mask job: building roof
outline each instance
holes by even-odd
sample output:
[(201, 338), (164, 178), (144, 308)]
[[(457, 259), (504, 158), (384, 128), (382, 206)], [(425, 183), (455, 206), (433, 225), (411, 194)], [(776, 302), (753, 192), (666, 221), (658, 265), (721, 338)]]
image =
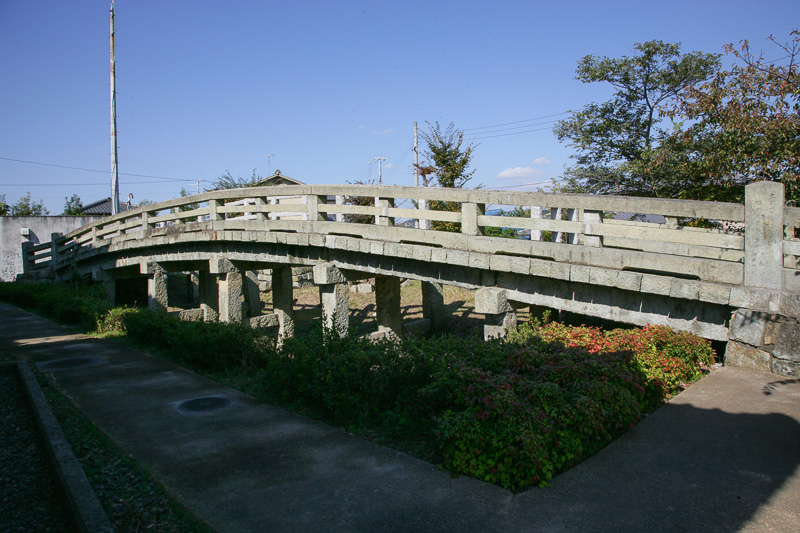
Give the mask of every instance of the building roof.
[[(83, 206), (82, 214), (86, 215), (105, 216), (111, 216), (112, 212), (112, 204), (111, 197), (106, 198)], [(126, 202), (120, 202), (119, 207), (120, 212), (126, 211), (133, 207)]]
[(278, 168), (272, 175), (257, 182), (254, 186), (264, 186), (287, 185), (302, 185), (306, 184), (302, 182), (281, 174), (280, 170)]

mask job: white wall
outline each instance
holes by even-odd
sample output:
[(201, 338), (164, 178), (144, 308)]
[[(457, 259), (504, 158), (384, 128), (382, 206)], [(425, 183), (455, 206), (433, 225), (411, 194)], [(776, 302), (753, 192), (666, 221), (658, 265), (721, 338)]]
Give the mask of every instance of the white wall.
[[(14, 281), (17, 275), (23, 273), (23, 267), (21, 249), (22, 243), (28, 241), (38, 244), (50, 241), (52, 232), (66, 234), (103, 217), (93, 216), (5, 216), (0, 218), (0, 281)], [(23, 228), (28, 228), (28, 236), (23, 236)]]

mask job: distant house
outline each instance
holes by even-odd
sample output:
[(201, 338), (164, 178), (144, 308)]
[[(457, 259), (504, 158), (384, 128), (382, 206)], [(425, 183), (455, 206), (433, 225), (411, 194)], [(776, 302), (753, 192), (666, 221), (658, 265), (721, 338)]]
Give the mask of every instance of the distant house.
[[(266, 186), (295, 185), (306, 185), (303, 182), (281, 174), (280, 170), (276, 170), (272, 175), (257, 182), (255, 185), (259, 187)], [(269, 218), (273, 220), (307, 220), (307, 209), (304, 207), (297, 211), (277, 212), (269, 213)], [(268, 203), (274, 205), (291, 204), (306, 205), (308, 199), (307, 195), (300, 195), (296, 196), (267, 197)], [(245, 202), (250, 201), (250, 199), (240, 201)], [(253, 204), (256, 201), (252, 200)]]
[[(110, 196), (106, 198), (83, 206), (82, 214), (89, 216), (111, 216), (112, 212), (112, 200)], [(126, 211), (132, 208), (130, 204), (122, 201), (119, 206), (119, 211), (122, 212)]]

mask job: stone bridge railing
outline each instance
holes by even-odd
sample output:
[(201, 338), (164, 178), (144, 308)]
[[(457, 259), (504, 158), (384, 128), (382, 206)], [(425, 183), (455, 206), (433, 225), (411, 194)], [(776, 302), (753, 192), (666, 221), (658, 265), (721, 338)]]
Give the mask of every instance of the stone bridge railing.
[[(487, 315), (500, 315), (509, 307), (504, 298), (515, 304), (544, 305), (633, 323), (662, 322), (721, 340), (728, 336), (731, 308), (798, 319), (800, 315), (800, 238), (800, 208), (785, 205), (783, 184), (761, 181), (747, 186), (745, 204), (625, 197), (479, 190), (349, 185), (280, 186), (216, 191), (141, 207), (96, 222), (40, 245), (22, 245), (26, 275), (62, 273), (71, 268), (83, 273), (141, 263), (141, 274), (150, 273), (146, 263), (185, 260), (191, 255), (170, 253), (170, 245), (191, 240), (195, 250), (205, 242), (250, 243), (251, 253), (235, 255), (216, 247), (216, 254), (228, 255), (231, 261), (255, 263), (259, 243), (327, 250), (302, 264), (311, 265), (331, 260), (336, 268), (373, 275), (415, 277), (419, 279), (503, 291), (502, 298), (475, 298)], [(696, 329), (688, 305), (713, 307), (720, 318), (713, 327)], [(509, 228), (524, 233), (524, 238), (506, 238), (490, 235), (486, 228)], [(647, 311), (654, 306), (652, 297), (684, 302), (683, 307)], [(490, 206), (516, 207), (522, 216), (491, 216)], [(436, 230), (438, 223), (456, 224), (457, 232)], [(389, 264), (413, 262), (417, 267), (385, 267)], [(762, 336), (748, 344), (764, 350)], [(468, 278), (464, 271), (478, 271), (487, 274)], [(274, 254), (261, 263), (278, 264)], [(354, 259), (335, 252), (362, 254)], [(438, 205), (446, 202), (448, 210), (430, 209)], [(325, 285), (326, 274), (320, 274), (318, 284)], [(100, 266), (103, 257), (117, 258)], [(628, 298), (634, 292), (640, 300)]]
[[(87, 250), (97, 249), (113, 241), (137, 239), (161, 225), (189, 231), (192, 224), (209, 220), (214, 228), (255, 232), (291, 232), (321, 235), (344, 235), (395, 243), (412, 243), (451, 250), (487, 253), (501, 257), (538, 259), (549, 263), (606, 268), (632, 272), (653, 273), (687, 279), (774, 290), (800, 291), (800, 241), (795, 234), (800, 222), (800, 208), (784, 206), (781, 184), (762, 182), (748, 186), (746, 204), (607, 196), (430, 188), (320, 185), (308, 186), (284, 186), (216, 191), (137, 208), (83, 227), (65, 236), (54, 235), (51, 242), (24, 246), (25, 273), (46, 269), (60, 269), (80, 259)], [(530, 231), (530, 239), (509, 239), (483, 235), (486, 226)], [(486, 215), (487, 205), (530, 208), (531, 217)], [(431, 220), (460, 224), (460, 234), (429, 229)], [(416, 209), (418, 202), (448, 202), (454, 211)], [(714, 223), (712, 228), (690, 227), (683, 222), (700, 219)], [(623, 212), (633, 220), (611, 218)]]

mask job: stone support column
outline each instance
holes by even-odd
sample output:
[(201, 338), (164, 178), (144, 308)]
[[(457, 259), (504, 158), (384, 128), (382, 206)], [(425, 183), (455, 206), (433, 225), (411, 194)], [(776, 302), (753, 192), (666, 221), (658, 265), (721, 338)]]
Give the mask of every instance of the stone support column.
[(199, 286), (200, 306), (204, 313), (204, 321), (209, 322), (216, 322), (219, 318), (219, 297), (218, 280), (217, 276), (207, 271), (199, 271)]
[(243, 279), (245, 300), (247, 304), (247, 317), (257, 317), (261, 314), (263, 307), (260, 295), (258, 276), (258, 271), (246, 271)]
[(155, 262), (148, 262), (145, 267), (147, 277), (148, 297), (148, 308), (152, 310), (166, 311), (168, 307), (167, 273), (165, 269)]
[(379, 276), (375, 278), (376, 317), (379, 333), (384, 332), (392, 337), (398, 337), (402, 336), (401, 294), (400, 279), (392, 276)]
[(278, 343), (282, 343), (286, 339), (294, 337), (293, 287), (292, 270), (290, 266), (285, 267), (273, 268), (271, 272), (272, 278), (271, 284), (273, 307), (273, 313), (277, 315), (278, 321)]
[(219, 290), (219, 318), (221, 322), (230, 323), (242, 323), (244, 318), (243, 293), (243, 277), (240, 271), (235, 270), (230, 272), (222, 273), (219, 278), (218, 286)]
[(434, 331), (440, 331), (445, 327), (448, 320), (447, 311), (444, 305), (443, 284), (421, 281), (422, 303), (422, 310), (423, 318), (430, 320), (431, 328)]
[(324, 330), (334, 332), (340, 336), (347, 336), (349, 326), (349, 290), (346, 278), (333, 263), (324, 263), (313, 266), (313, 275), (314, 283), (320, 286), (320, 296), (322, 307), (322, 321)]
[(487, 340), (497, 337), (505, 337), (508, 330), (516, 327), (517, 323), (517, 317), (515, 312), (507, 297), (507, 290), (494, 287), (484, 287), (476, 291), (475, 296), (475, 308), (476, 312), (486, 315), (484, 327), (484, 339)]

